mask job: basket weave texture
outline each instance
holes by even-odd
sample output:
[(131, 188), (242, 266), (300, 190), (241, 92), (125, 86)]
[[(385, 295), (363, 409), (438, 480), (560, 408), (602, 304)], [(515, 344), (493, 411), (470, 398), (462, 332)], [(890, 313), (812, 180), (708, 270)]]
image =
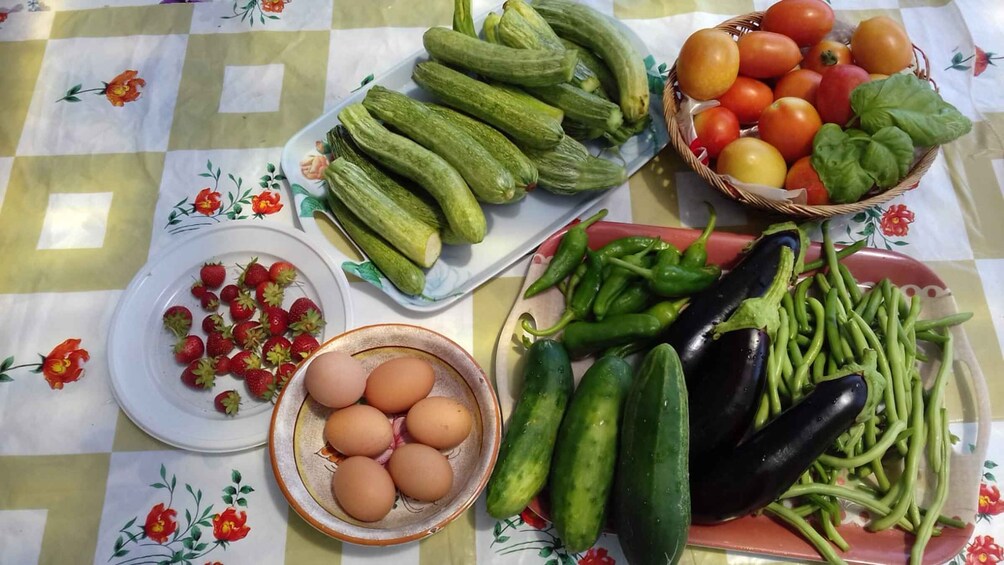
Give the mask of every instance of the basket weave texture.
[[(805, 205), (768, 199), (734, 186), (707, 166), (701, 163), (685, 141), (677, 117), (679, 106), (683, 98), (677, 78), (676, 63), (669, 72), (663, 94), (664, 112), (672, 145), (688, 165), (716, 189), (728, 197), (746, 205), (792, 217), (811, 219), (817, 219), (859, 212), (888, 201), (916, 187), (924, 174), (935, 160), (939, 148), (935, 146), (927, 149), (898, 184), (854, 203), (826, 205)], [(737, 37), (750, 32), (759, 30), (763, 12), (756, 12), (732, 18), (715, 27)], [(918, 47), (914, 46), (915, 63), (914, 74), (920, 78), (934, 83), (930, 76), (930, 65), (926, 55)]]

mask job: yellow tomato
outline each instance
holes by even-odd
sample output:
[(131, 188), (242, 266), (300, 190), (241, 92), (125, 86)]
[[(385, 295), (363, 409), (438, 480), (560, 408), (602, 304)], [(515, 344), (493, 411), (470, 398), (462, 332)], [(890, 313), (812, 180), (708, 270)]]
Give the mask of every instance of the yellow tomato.
[(744, 183), (764, 185), (779, 188), (784, 186), (787, 168), (784, 158), (776, 148), (758, 138), (747, 137), (734, 140), (724, 148), (718, 157), (716, 171), (720, 174), (729, 175)]
[(726, 32), (714, 29), (702, 29), (692, 34), (685, 42), (680, 52), (676, 67), (680, 90), (689, 97), (699, 100), (707, 100), (715, 98), (726, 92), (738, 76), (739, 64), (739, 51), (736, 41)]
[(855, 63), (870, 73), (887, 75), (895, 73), (909, 66), (913, 61), (913, 50), (911, 41), (902, 25), (889, 17), (879, 16), (862, 21), (854, 32), (851, 39), (851, 50)]

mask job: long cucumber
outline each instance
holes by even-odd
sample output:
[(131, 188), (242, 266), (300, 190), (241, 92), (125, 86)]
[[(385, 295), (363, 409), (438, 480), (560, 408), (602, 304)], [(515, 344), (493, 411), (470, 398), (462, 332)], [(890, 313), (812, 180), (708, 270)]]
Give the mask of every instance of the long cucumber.
[(345, 205), (404, 255), (419, 265), (427, 268), (432, 266), (438, 258), (441, 250), (441, 242), (438, 232), (426, 224), (415, 219), (379, 190), (368, 176), (358, 167), (343, 159), (336, 159), (325, 171), (324, 175), (329, 187)]
[(562, 84), (553, 86), (537, 87), (525, 87), (528, 92), (547, 103), (561, 109), (565, 117), (569, 119), (590, 127), (599, 128), (607, 132), (614, 132), (623, 124), (623, 115), (619, 106), (594, 94), (585, 91), (570, 84)]
[(444, 159), (458, 171), (479, 200), (495, 204), (508, 203), (522, 196), (522, 191), (517, 194), (516, 182), (513, 176), (478, 140), (432, 111), (425, 105), (403, 94), (390, 90), (378, 85), (368, 91), (362, 104), (375, 116)]
[(524, 148), (524, 152), (538, 169), (538, 185), (548, 191), (558, 194), (573, 194), (586, 191), (606, 189), (623, 184), (627, 179), (627, 173), (623, 166), (608, 160), (591, 156), (583, 145), (570, 136), (566, 136), (556, 147), (546, 150), (539, 150)]
[(392, 133), (371, 116), (362, 104), (352, 104), (342, 109), (337, 116), (360, 148), (379, 163), (394, 172), (415, 181), (433, 196), (442, 209), (452, 230), (467, 243), (477, 243), (483, 240), (487, 229), (486, 219), (478, 203), (460, 174), (442, 158), (405, 137)]
[[(538, 14), (537, 19), (546, 27), (542, 29), (534, 27), (514, 6), (518, 3), (526, 10), (533, 10), (530, 6), (518, 0), (507, 2), (505, 10), (499, 22), (498, 29), (498, 36), (502, 43), (511, 47), (519, 49), (544, 49), (565, 50), (565, 46)], [(578, 60), (578, 54), (576, 54), (577, 60), (570, 83), (588, 92), (594, 91), (600, 84), (599, 80), (588, 67)]]
[(432, 57), (447, 64), (464, 68), (484, 76), (510, 83), (529, 86), (545, 86), (569, 81), (574, 73), (577, 56), (575, 52), (563, 49), (518, 49), (477, 39), (446, 28), (432, 27), (423, 34), (423, 45)]

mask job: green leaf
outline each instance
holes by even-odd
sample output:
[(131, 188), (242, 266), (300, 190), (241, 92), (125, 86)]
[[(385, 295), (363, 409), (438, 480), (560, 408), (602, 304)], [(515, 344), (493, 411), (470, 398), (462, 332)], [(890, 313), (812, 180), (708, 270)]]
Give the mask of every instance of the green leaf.
[(562, 565), (576, 565), (576, 563), (575, 559), (571, 556), (567, 554), (562, 554), (561, 557), (561, 561)]
[(137, 519), (138, 518), (134, 517), (125, 524), (122, 528), (122, 530), (126, 530), (132, 526), (135, 523)]
[(192, 520), (191, 514), (189, 510), (187, 508), (185, 511), (185, 516), (186, 524), (190, 524)]
[(542, 547), (538, 553), (539, 558), (540, 557), (545, 558), (549, 556), (553, 553), (553, 548), (551, 547)]
[(364, 86), (368, 84), (374, 80), (374, 76), (373, 74), (369, 74), (361, 81), (360, 86), (360, 87)]
[(195, 546), (195, 551), (200, 552), (204, 550), (209, 545), (206, 543), (201, 543)]
[(493, 537), (498, 538), (501, 532), (501, 528), (502, 526), (501, 522), (496, 522), (494, 527), (493, 530)]
[(116, 541), (113, 547), (114, 547), (113, 551), (117, 551), (119, 550), (123, 547), (124, 543), (123, 537), (119, 536)]
[(346, 261), (342, 263), (341, 267), (346, 272), (354, 275), (378, 288), (382, 288), (382, 284), (380, 278), (380, 272), (373, 263), (368, 261), (363, 263), (358, 264)]
[(232, 470), (232, 481), (235, 483), (240, 483), (242, 479), (242, 476), (240, 472), (236, 470)]
[(209, 173), (201, 173), (197, 176), (201, 177), (208, 178), (213, 178), (213, 175)]
[(241, 487), (239, 492), (242, 494), (248, 494), (252, 492), (254, 492), (254, 490), (251, 486), (247, 485)]
[(238, 215), (242, 213), (243, 209), (242, 205), (240, 203), (236, 203), (233, 208), (233, 214), (234, 214)]
[(865, 237), (869, 236), (873, 234), (875, 230), (875, 224), (870, 223), (865, 226), (866, 227), (862, 230), (861, 235)]
[(987, 472), (982, 475), (986, 478), (986, 479), (992, 481), (996, 481), (995, 475), (989, 472)]
[(860, 223), (865, 221), (867, 219), (867, 215), (863, 212), (859, 212), (853, 216), (852, 221), (856, 223)]
[(81, 100), (81, 99), (75, 96), (68, 96), (63, 99), (64, 100), (73, 103), (82, 101)]
[(130, 550), (123, 549), (116, 551), (113, 555), (113, 557), (121, 557), (126, 555), (130, 552), (128, 551)]
[(201, 538), (202, 534), (202, 533), (201, 529), (194, 525), (193, 525), (191, 529), (191, 534), (193, 541), (197, 541)]
[(172, 475), (171, 484), (171, 489), (173, 492), (173, 490), (176, 486), (176, 476)]
[(12, 366), (14, 360), (14, 356), (9, 356), (3, 360), (0, 364), (0, 372), (4, 372)]
[(190, 538), (185, 538), (183, 541), (183, 547), (187, 549), (192, 549), (193, 547), (193, 540)]
[(511, 538), (508, 536), (500, 536), (496, 537), (496, 542), (501, 543), (503, 543), (509, 540)]
[(273, 179), (274, 180), (276, 181), (287, 180), (287, 179), (282, 173), (275, 175)]
[(166, 469), (163, 463), (162, 463), (160, 467), (160, 478), (166, 482)]
[(897, 126), (909, 135), (914, 146), (923, 147), (947, 143), (969, 132), (972, 127), (972, 122), (953, 106), (942, 99), (929, 83), (911, 74), (897, 74), (885, 79), (867, 82), (855, 88), (851, 95), (851, 107), (859, 117), (862, 129), (872, 134), (887, 126)]
[(231, 495), (235, 495), (237, 491), (237, 489), (233, 486), (229, 486), (224, 489), (224, 493)]
[(269, 174), (275, 173), (276, 168), (275, 167), (272, 163), (268, 163), (266, 167), (268, 173), (271, 173)]
[(231, 505), (233, 504), (233, 497), (229, 495), (225, 495), (221, 498), (226, 504)]
[(310, 196), (308, 195), (312, 194), (306, 189), (299, 184), (293, 183), (291, 185), (291, 189), (294, 194), (301, 194)]
[(829, 123), (823, 125), (814, 137), (811, 163), (830, 195), (830, 199), (835, 203), (849, 203), (858, 201), (874, 184), (874, 177), (861, 166), (862, 145), (858, 143), (852, 142), (850, 136), (835, 124)]
[(0, 382), (13, 382), (13, 380), (8, 374), (4, 373), (0, 373)]
[(908, 245), (908, 242), (902, 241), (893, 241), (892, 244), (898, 246), (903, 246)]
[(160, 489), (164, 489), (169, 488), (164, 484), (160, 482), (149, 485), (151, 486), (151, 487)]
[(246, 507), (247, 506), (247, 502), (245, 498), (242, 497), (237, 499), (237, 504), (242, 507)]
[(325, 204), (317, 198), (312, 196), (308, 196), (301, 201), (299, 213), (299, 217), (312, 217), (315, 211), (321, 211), (325, 210)]
[(559, 561), (557, 560), (559, 559), (553, 558), (545, 562), (545, 565), (558, 565)]
[(994, 461), (988, 460), (987, 460), (984, 465), (985, 468), (989, 469), (993, 469), (997, 467), (998, 466)]
[(267, 188), (268, 186), (268, 182), (264, 181), (262, 181), (258, 183), (261, 188)]

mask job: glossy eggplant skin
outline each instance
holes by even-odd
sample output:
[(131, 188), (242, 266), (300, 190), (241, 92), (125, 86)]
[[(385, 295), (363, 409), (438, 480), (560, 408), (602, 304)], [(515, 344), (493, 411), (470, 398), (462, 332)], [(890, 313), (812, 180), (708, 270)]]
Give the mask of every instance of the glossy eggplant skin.
[(819, 383), (802, 401), (783, 412), (732, 450), (707, 462), (691, 474), (692, 521), (696, 524), (714, 524), (740, 517), (760, 509), (778, 498), (855, 420), (865, 406), (868, 395), (866, 382), (860, 374), (853, 374)]
[(690, 408), (691, 449), (690, 454), (691, 468), (696, 469), (707, 458), (733, 449), (752, 426), (759, 400), (766, 384), (766, 365), (771, 340), (765, 331), (757, 329), (740, 329), (724, 334), (710, 346), (708, 357), (698, 370), (687, 378)]
[(706, 289), (691, 297), (690, 303), (663, 335), (663, 341), (669, 343), (678, 352), (687, 381), (687, 385), (691, 387), (691, 375), (698, 371), (714, 340), (712, 334), (714, 327), (729, 318), (744, 300), (761, 296), (769, 288), (777, 273), (781, 258), (781, 247), (789, 247), (798, 257), (801, 246), (801, 233), (795, 228), (780, 231), (761, 237), (731, 270)]

